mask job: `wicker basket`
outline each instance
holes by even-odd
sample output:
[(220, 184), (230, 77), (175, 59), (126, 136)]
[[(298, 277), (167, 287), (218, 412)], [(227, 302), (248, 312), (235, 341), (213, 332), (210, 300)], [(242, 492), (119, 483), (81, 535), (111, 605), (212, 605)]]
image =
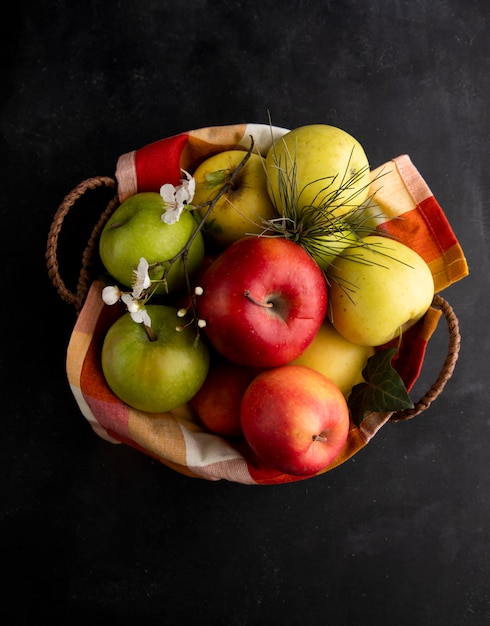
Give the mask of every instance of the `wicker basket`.
[[(61, 298), (75, 308), (77, 318), (67, 351), (67, 374), (70, 385), (81, 411), (98, 435), (111, 442), (131, 445), (180, 473), (209, 480), (224, 479), (245, 484), (273, 484), (303, 480), (304, 477), (287, 475), (262, 465), (243, 441), (229, 440), (207, 432), (191, 408), (187, 405), (165, 414), (147, 414), (133, 410), (115, 397), (105, 383), (100, 364), (100, 350), (105, 333), (120, 311), (103, 305), (100, 295), (102, 284), (97, 278), (100, 267), (98, 259), (98, 238), (107, 220), (128, 192), (121, 193), (119, 164), (127, 162), (127, 154), (119, 158), (116, 178), (101, 176), (87, 179), (75, 187), (63, 200), (54, 216), (48, 236), (46, 257), (49, 277)], [(359, 428), (352, 424), (344, 450), (332, 465), (324, 469), (321, 474), (341, 464), (366, 445), (384, 424), (412, 418), (424, 412), (441, 393), (452, 374), (457, 360), (460, 346), (460, 336), (457, 318), (451, 305), (437, 292), (431, 307), (424, 318), (404, 336), (396, 368), (408, 372), (405, 382), (409, 389), (418, 377), (425, 355), (426, 346), (441, 317), (445, 320), (449, 337), (447, 353), (436, 380), (412, 409), (389, 413), (370, 413)], [(93, 229), (82, 256), (81, 268), (75, 290), (70, 290), (63, 281), (58, 261), (58, 243), (66, 216), (82, 196), (101, 187), (114, 189), (115, 194), (101, 214)], [(215, 142), (214, 152), (234, 146), (233, 142), (228, 141), (229, 131), (238, 127), (224, 127), (228, 140)], [(468, 271), (461, 251), (459, 255), (460, 271), (447, 284), (464, 276)], [(405, 362), (418, 350), (418, 364), (404, 369)], [(205, 149), (199, 157), (204, 159), (210, 149)], [(244, 134), (243, 124), (237, 132)], [(156, 144), (151, 144), (151, 151), (155, 152)], [(204, 129), (209, 135), (210, 129)]]

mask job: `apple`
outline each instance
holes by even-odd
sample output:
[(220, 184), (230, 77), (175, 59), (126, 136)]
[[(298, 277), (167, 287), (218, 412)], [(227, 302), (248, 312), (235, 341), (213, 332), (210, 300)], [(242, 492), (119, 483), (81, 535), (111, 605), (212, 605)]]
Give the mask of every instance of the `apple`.
[(291, 216), (292, 206), (297, 216), (301, 216), (306, 207), (326, 206), (338, 217), (358, 207), (367, 197), (370, 184), (370, 172), (369, 161), (361, 144), (347, 132), (334, 126), (322, 124), (313, 124), (299, 127), (287, 133), (273, 143), (266, 156), (266, 168), (268, 176), (268, 190), (272, 201), (279, 213)]
[[(131, 196), (118, 207), (106, 223), (100, 236), (99, 251), (102, 262), (106, 270), (118, 281), (126, 286), (131, 286), (134, 272), (138, 265), (140, 258), (144, 257), (150, 264), (150, 278), (156, 280), (161, 278), (165, 269), (164, 263), (171, 259), (183, 249), (197, 228), (197, 223), (189, 210), (182, 213), (179, 220), (173, 224), (165, 224), (160, 217), (165, 211), (164, 201), (158, 192), (143, 192)], [(187, 259), (187, 269), (190, 277), (200, 268), (204, 254), (204, 239), (199, 231), (190, 247)], [(167, 280), (168, 292), (180, 291), (186, 284), (183, 264), (180, 258), (169, 271)], [(157, 293), (166, 293), (165, 285), (161, 284), (158, 289)]]
[(336, 258), (329, 268), (331, 283), (329, 290), (330, 307), (328, 315), (335, 328), (346, 338), (354, 343), (367, 346), (378, 346), (383, 345), (398, 336), (422, 318), (431, 304), (434, 294), (434, 283), (431, 271), (424, 259), (412, 249), (398, 241), (379, 235), (370, 235), (363, 239), (364, 245), (347, 248), (342, 255)]
[(203, 294), (197, 298), (196, 305), (200, 318), (206, 322), (205, 332), (216, 351), (232, 362), (253, 367), (270, 367), (286, 364), (299, 356), (313, 340), (326, 314), (327, 300), (327, 286), (322, 272), (316, 263), (302, 247), (289, 239), (249, 236), (235, 242), (223, 250), (201, 279)]
[(313, 234), (305, 232), (304, 236), (299, 238), (299, 242), (311, 255), (318, 264), (322, 270), (326, 271), (335, 258), (343, 252), (347, 248), (351, 246), (358, 241), (359, 237), (351, 228), (340, 228), (334, 232), (329, 232), (321, 233), (317, 231)]
[(354, 385), (363, 382), (362, 371), (366, 365), (367, 361), (375, 352), (374, 348), (370, 346), (363, 346), (353, 343), (345, 338), (335, 329), (329, 320), (325, 319), (313, 341), (299, 357), (291, 364), (307, 366), (321, 373), (332, 381), (341, 391), (347, 399)]
[(343, 394), (329, 379), (313, 369), (296, 365), (285, 365), (262, 372), (254, 379), (245, 392), (241, 406), (241, 417), (242, 429), (246, 440), (257, 456), (266, 464), (287, 474), (308, 476), (319, 472), (330, 464), (340, 453), (347, 440), (349, 428), (349, 411)]
[[(224, 247), (247, 234), (260, 234), (265, 228), (265, 221), (275, 218), (278, 214), (269, 197), (267, 189), (267, 179), (263, 159), (260, 155), (253, 153), (235, 179), (232, 188), (220, 197), (207, 220), (206, 231), (214, 242)], [(211, 156), (197, 167), (193, 175), (196, 182), (196, 188), (193, 202), (194, 206), (213, 200), (234, 171), (245, 157), (246, 153), (240, 150), (228, 150)], [(201, 216), (204, 216), (209, 207), (205, 205), (199, 209)]]
[(191, 400), (191, 404), (207, 429), (213, 433), (223, 436), (235, 438), (243, 436), (240, 418), (240, 409), (242, 398), (249, 384), (261, 370), (238, 365), (225, 360), (220, 360), (212, 365), (203, 384)]
[(181, 321), (177, 316), (177, 309), (169, 306), (150, 304), (145, 307), (151, 319), (151, 340), (143, 324), (135, 323), (128, 313), (117, 319), (105, 334), (101, 356), (102, 369), (107, 383), (116, 396), (131, 407), (145, 412), (158, 413), (169, 411), (186, 403), (193, 397), (205, 380), (209, 369), (209, 351), (205, 343), (196, 340), (195, 330), (191, 324), (181, 331), (175, 330)]

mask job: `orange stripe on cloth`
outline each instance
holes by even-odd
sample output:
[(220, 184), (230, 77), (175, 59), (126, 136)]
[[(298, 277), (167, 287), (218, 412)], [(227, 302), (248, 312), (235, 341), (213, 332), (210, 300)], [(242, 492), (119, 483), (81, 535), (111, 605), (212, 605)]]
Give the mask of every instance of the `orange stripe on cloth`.
[(424, 180), (407, 155), (391, 160), (392, 168), (388, 163), (373, 171), (373, 182), (370, 189), (372, 197), (367, 209), (372, 224), (376, 226), (378, 231), (387, 234), (412, 248), (429, 264), (434, 278), (436, 293), (469, 274), (464, 254), (444, 213)]
[(467, 276), (469, 272), (469, 268), (460, 244), (456, 243), (444, 252), (443, 256), (428, 262), (428, 264), (433, 275), (437, 292), (450, 285)]
[(128, 434), (130, 439), (157, 458), (165, 459), (177, 465), (183, 466), (187, 466), (185, 440), (177, 420), (170, 413), (158, 414), (153, 415), (138, 411), (131, 410), (129, 414), (128, 427)]
[(433, 275), (436, 294), (453, 283), (468, 275), (468, 266), (462, 250), (450, 226), (435, 199), (432, 196), (412, 210), (402, 215), (399, 219), (388, 221), (378, 226), (377, 230), (386, 233), (410, 247), (422, 257), (429, 266)]
[[(364, 209), (366, 214), (371, 216), (373, 226), (395, 219), (416, 207), (417, 202), (409, 191), (401, 175), (399, 165), (400, 161), (405, 164), (403, 170), (407, 175), (407, 170), (413, 170), (411, 174), (420, 176), (413, 166), (408, 156), (403, 155), (385, 163), (371, 172), (371, 184), (369, 190), (370, 201)], [(423, 195), (424, 188), (421, 184), (418, 196), (418, 202), (432, 195), (426, 188)]]
[[(81, 392), (81, 398), (74, 388), (74, 394), (82, 412), (97, 432), (97, 426), (94, 421), (106, 431), (107, 437), (113, 437), (108, 433), (127, 435), (128, 407), (119, 401), (106, 384), (102, 371), (100, 354), (104, 336), (109, 327), (121, 313), (119, 306), (109, 307), (103, 303), (101, 295), (103, 284), (99, 281), (95, 281), (91, 286), (85, 303), (77, 320), (67, 351), (67, 369), (71, 384), (79, 388)], [(88, 406), (90, 413), (86, 413)]]
[(247, 126), (246, 125), (236, 125), (195, 130), (190, 132), (187, 142), (183, 149), (180, 162), (182, 168), (188, 171), (193, 172), (201, 162), (215, 154), (225, 151), (239, 148), (245, 150), (240, 144)]
[(254, 152), (258, 152), (265, 156), (274, 141), (285, 134), (289, 130), (280, 127), (258, 124), (237, 124), (226, 126), (218, 126), (190, 131), (188, 141), (184, 148), (181, 160), (181, 167), (192, 172), (202, 161), (219, 152), (238, 149), (246, 151), (250, 148), (252, 139), (254, 143)]

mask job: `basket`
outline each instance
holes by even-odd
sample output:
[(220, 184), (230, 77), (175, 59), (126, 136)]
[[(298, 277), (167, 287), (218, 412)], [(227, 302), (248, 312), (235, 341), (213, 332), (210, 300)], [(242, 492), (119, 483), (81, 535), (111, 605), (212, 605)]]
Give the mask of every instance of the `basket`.
[[(97, 176), (83, 181), (67, 194), (55, 213), (48, 236), (46, 253), (48, 274), (60, 297), (75, 308), (77, 318), (67, 349), (66, 367), (68, 382), (81, 412), (97, 435), (110, 442), (130, 445), (183, 475), (214, 481), (222, 479), (243, 484), (277, 484), (304, 480), (309, 477), (284, 474), (261, 463), (243, 440), (230, 440), (207, 431), (189, 404), (167, 413), (151, 414), (135, 410), (118, 399), (107, 386), (101, 368), (100, 353), (105, 332), (122, 312), (120, 308), (104, 306), (101, 296), (103, 284), (99, 277), (98, 238), (108, 218), (124, 199), (139, 191), (157, 191), (164, 182), (178, 184), (182, 168), (192, 172), (201, 161), (215, 153), (229, 149), (247, 149), (252, 135), (259, 151), (264, 154), (275, 139), (285, 133), (287, 129), (257, 124), (241, 124), (193, 130), (158, 141), (123, 155), (117, 161), (115, 177)], [(419, 376), (429, 341), (442, 318), (446, 322), (449, 337), (447, 353), (436, 380), (413, 408), (397, 412), (368, 414), (359, 428), (352, 423), (344, 449), (334, 462), (318, 474), (322, 474), (345, 462), (367, 444), (386, 423), (408, 420), (424, 412), (441, 393), (452, 374), (459, 354), (460, 338), (458, 321), (453, 309), (440, 292), (469, 273), (463, 252), (442, 210), (425, 182), (407, 155), (402, 155), (372, 171), (377, 215), (384, 214), (377, 228), (409, 245), (425, 258), (432, 272), (436, 288), (432, 305), (424, 317), (404, 335), (393, 363), (409, 392)], [(86, 193), (102, 187), (114, 189), (115, 195), (103, 209), (84, 250), (76, 288), (72, 292), (63, 281), (58, 261), (58, 244), (64, 221), (69, 212)], [(378, 175), (383, 170), (382, 184)]]

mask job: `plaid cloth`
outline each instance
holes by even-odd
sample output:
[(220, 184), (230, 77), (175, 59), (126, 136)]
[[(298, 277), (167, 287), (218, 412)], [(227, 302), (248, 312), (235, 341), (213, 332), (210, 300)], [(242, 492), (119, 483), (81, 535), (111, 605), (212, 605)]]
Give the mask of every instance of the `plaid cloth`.
[[(207, 432), (189, 405), (164, 414), (149, 414), (135, 410), (118, 400), (107, 386), (101, 369), (100, 352), (105, 332), (123, 311), (124, 307), (104, 305), (101, 297), (102, 283), (96, 280), (91, 287), (70, 339), (67, 354), (67, 373), (70, 386), (81, 411), (97, 434), (108, 441), (130, 445), (177, 471), (188, 476), (214, 480), (224, 479), (244, 484), (276, 484), (301, 480), (305, 478), (283, 474), (261, 464), (243, 440), (237, 443)], [(377, 228), (394, 236), (414, 249), (426, 260), (433, 274), (437, 292), (467, 275), (468, 269), (464, 255), (441, 208), (407, 155), (392, 160), (372, 172), (374, 197), (370, 209)], [(265, 153), (273, 141), (288, 130), (254, 123), (195, 130), (162, 140), (121, 156), (117, 163), (116, 174), (120, 201), (139, 191), (157, 191), (164, 182), (178, 183), (181, 177), (180, 168), (192, 171), (203, 160), (212, 154), (229, 149), (249, 149), (251, 134), (259, 151)], [(432, 307), (421, 321), (405, 333), (395, 365), (409, 390), (418, 377), (425, 355), (427, 343), (437, 326), (441, 313)], [(340, 456), (323, 473), (343, 463), (366, 445), (389, 418), (389, 414), (370, 413), (359, 428), (352, 424), (346, 444)]]

